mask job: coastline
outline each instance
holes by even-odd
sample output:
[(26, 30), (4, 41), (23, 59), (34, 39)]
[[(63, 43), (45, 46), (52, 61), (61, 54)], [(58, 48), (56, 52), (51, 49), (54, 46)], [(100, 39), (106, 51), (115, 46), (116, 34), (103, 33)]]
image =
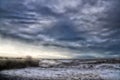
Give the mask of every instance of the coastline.
[(120, 80), (119, 76), (120, 72), (120, 58), (111, 58), (107, 59), (39, 59), (38, 62), (38, 66), (36, 65), (37, 66), (29, 65), (23, 67), (25, 68), (20, 68), (5, 70), (0, 71), (0, 79), (3, 80)]

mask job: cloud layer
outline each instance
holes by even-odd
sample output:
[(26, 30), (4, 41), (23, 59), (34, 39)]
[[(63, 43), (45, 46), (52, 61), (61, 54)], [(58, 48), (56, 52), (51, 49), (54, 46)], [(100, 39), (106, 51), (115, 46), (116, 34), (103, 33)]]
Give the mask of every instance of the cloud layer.
[[(24, 41), (30, 43), (38, 44), (44, 46), (52, 46), (60, 48), (65, 48), (70, 50), (84, 52), (84, 55), (88, 56), (97, 57), (94, 55), (99, 55), (98, 58), (100, 55), (107, 56), (119, 56), (120, 48), (120, 35), (119, 37), (120, 31), (119, 22), (120, 20), (118, 16), (119, 16), (120, 10), (118, 7), (120, 6), (119, 2), (120, 2), (119, 0), (113, 1), (115, 0), (48, 0), (19, 0), (21, 1), (15, 0), (11, 0), (13, 1), (7, 0), (0, 0), (0, 35), (4, 37), (15, 39), (22, 41)], [(92, 56), (93, 53), (97, 53), (93, 55)], [(73, 54), (75, 53), (70, 53)]]

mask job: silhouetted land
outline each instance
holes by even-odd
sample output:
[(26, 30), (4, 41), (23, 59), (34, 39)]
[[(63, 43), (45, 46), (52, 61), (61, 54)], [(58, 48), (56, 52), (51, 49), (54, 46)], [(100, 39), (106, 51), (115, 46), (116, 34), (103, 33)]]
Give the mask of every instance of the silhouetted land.
[[(104, 58), (98, 59), (35, 59), (31, 57), (27, 56), (29, 57), (23, 58), (12, 58), (4, 57), (0, 57), (0, 70), (9, 69), (26, 68), (24, 67), (65, 67), (65, 66), (67, 67), (72, 66), (76, 66), (82, 64), (100, 64), (107, 63), (107, 64), (111, 63), (115, 64), (116, 63), (120, 63), (120, 58), (110, 58), (104, 59), (106, 58), (102, 59)], [(46, 60), (49, 61), (50, 61), (50, 64), (48, 61), (46, 64)], [(52, 61), (53, 64), (51, 64), (51, 61)], [(45, 65), (47, 66), (42, 66)], [(55, 64), (56, 63), (58, 64)]]

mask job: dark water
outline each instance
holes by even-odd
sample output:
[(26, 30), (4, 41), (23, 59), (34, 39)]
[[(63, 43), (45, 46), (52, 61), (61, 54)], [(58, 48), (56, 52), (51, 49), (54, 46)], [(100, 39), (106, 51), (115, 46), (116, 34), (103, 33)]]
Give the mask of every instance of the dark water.
[(98, 52), (101, 54), (105, 55), (105, 57), (120, 57), (120, 7), (120, 0), (0, 0), (0, 35), (7, 38), (11, 38), (30, 43), (38, 43), (44, 46), (52, 46), (66, 48), (71, 50), (82, 51), (87, 52), (89, 55), (89, 52), (93, 51)]

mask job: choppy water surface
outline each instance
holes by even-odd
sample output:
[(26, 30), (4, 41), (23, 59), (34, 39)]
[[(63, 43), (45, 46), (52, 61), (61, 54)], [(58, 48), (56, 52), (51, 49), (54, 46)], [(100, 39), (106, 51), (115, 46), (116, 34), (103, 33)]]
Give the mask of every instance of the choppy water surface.
[[(80, 58), (103, 57), (119, 57), (120, 55), (120, 20), (119, 16), (120, 12), (119, 6), (120, 8), (120, 1), (118, 0), (48, 0), (0, 0), (0, 34), (1, 38), (0, 39), (0, 43), (3, 45), (0, 47), (1, 53), (7, 53), (11, 50), (11, 46), (13, 51), (16, 50), (15, 53), (25, 53), (30, 52), (35, 55), (36, 54), (36, 50), (33, 52), (27, 49), (26, 52), (22, 52), (28, 46), (23, 45), (18, 48), (18, 45), (14, 43), (14, 39), (16, 41), (22, 42), (20, 43), (28, 45), (30, 44), (38, 47), (42, 46), (44, 50), (39, 49), (37, 49), (38, 56), (41, 54), (45, 56), (47, 56), (55, 51), (57, 54), (51, 54), (50, 57), (54, 55), (62, 55), (60, 54), (67, 56), (76, 58)], [(54, 47), (55, 49), (51, 50), (50, 51), (47, 47), (49, 46), (49, 48)], [(70, 54), (66, 54), (67, 51)], [(61, 49), (56, 51), (55, 50), (57, 49)], [(6, 50), (5, 48), (10, 48)], [(42, 51), (40, 53), (38, 50)], [(12, 55), (12, 52), (9, 54)], [(65, 53), (62, 54), (62, 52), (65, 52)], [(61, 57), (62, 56), (58, 56), (56, 57)], [(5, 45), (9, 45), (9, 47), (7, 46)], [(7, 40), (9, 41), (4, 41)], [(7, 42), (10, 41), (9, 43)], [(13, 48), (14, 45), (14, 50)]]
[[(5, 70), (0, 72), (1, 76), (2, 75), (1, 79), (6, 80), (33, 80), (59, 80), (59, 79), (62, 80), (67, 80), (65, 79), (72, 80), (82, 80), (80, 79), (87, 80), (120, 80), (119, 73), (120, 75), (120, 65), (118, 64), (100, 64), (96, 65), (92, 64), (93, 65), (87, 64), (81, 64), (77, 66), (75, 66), (72, 68), (61, 68), (56, 67), (50, 68), (33, 68), (35, 67), (21, 69)], [(72, 67), (72, 65), (71, 63), (71, 67)], [(88, 69), (85, 68), (89, 67), (88, 68)], [(68, 66), (70, 67), (70, 65)]]

